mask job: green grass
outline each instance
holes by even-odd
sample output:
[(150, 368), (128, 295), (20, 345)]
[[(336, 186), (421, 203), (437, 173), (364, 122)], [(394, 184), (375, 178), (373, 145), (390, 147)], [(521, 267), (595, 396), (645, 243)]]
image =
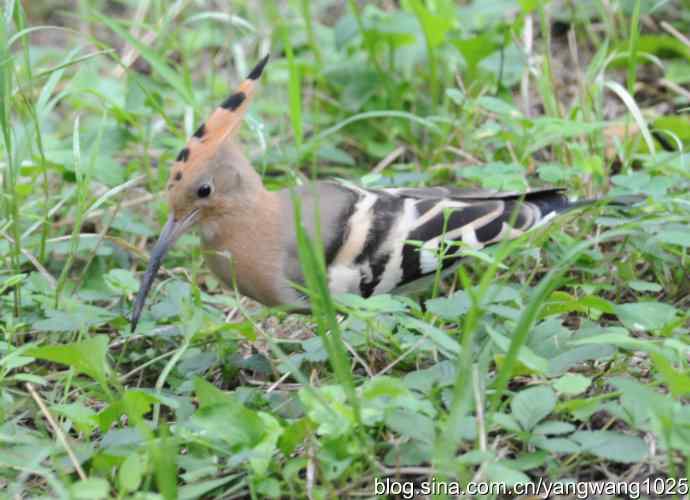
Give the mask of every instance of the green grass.
[[(690, 33), (689, 1), (651, 2), (636, 0), (569, 2), (564, 9), (544, 2), (417, 0), (394, 2), (232, 2), (220, 12), (214, 2), (82, 2), (75, 13), (64, 2), (7, 2), (0, 25), (0, 177), (0, 493), (3, 497), (120, 498), (320, 498), (374, 496), (375, 478), (421, 483), (432, 478), (513, 484), (531, 481), (622, 481), (634, 487), (662, 485), (681, 498), (690, 472), (690, 231), (690, 47), (675, 33)], [(597, 207), (569, 215), (523, 239), (470, 255), (450, 280), (435, 283), (420, 303), (404, 296), (333, 297), (327, 292), (319, 241), (297, 234), (313, 315), (296, 316), (258, 306), (221, 287), (203, 264), (197, 236), (183, 236), (166, 260), (136, 334), (129, 332), (128, 315), (149, 248), (168, 213), (163, 191), (171, 162), (187, 137), (267, 50), (272, 56), (241, 135), (247, 153), (271, 190), (293, 185), (301, 178), (341, 177), (371, 186), (458, 185), (513, 190), (556, 184), (581, 197), (642, 193), (647, 201), (629, 210)]]

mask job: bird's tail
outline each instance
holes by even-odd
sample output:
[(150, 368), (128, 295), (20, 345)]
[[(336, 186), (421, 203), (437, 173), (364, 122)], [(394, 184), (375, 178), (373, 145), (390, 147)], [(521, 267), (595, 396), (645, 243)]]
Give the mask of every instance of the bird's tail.
[(596, 198), (589, 198), (581, 200), (572, 201), (567, 205), (562, 212), (565, 212), (584, 207), (595, 205), (613, 206), (622, 207), (629, 207), (644, 202), (647, 196), (634, 194), (630, 195), (607, 196)]

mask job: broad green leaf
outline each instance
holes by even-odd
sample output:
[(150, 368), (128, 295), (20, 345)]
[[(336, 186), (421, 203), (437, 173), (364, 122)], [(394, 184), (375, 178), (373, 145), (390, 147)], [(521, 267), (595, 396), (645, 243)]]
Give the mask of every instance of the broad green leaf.
[(404, 440), (399, 446), (389, 448), (390, 449), (384, 458), (384, 463), (389, 466), (412, 466), (421, 465), (430, 461), (432, 457), (433, 446), (423, 442), (412, 439)]
[(666, 195), (667, 191), (674, 186), (674, 182), (672, 178), (665, 176), (659, 176), (651, 177), (648, 173), (641, 171), (633, 171), (626, 174), (619, 174), (611, 177), (611, 181), (617, 186), (621, 186), (631, 192), (637, 194), (641, 193), (649, 195), (653, 197), (660, 197)]
[(501, 38), (494, 33), (488, 31), (471, 37), (460, 39), (457, 38), (452, 40), (452, 43), (462, 55), (470, 68), (476, 66), (482, 60), (500, 48), (502, 42)]
[(615, 306), (615, 312), (623, 324), (630, 330), (645, 331), (655, 331), (659, 330), (669, 323), (675, 320), (677, 310), (673, 305), (652, 301), (647, 302), (642, 302), (622, 304)]
[(541, 0), (517, 0), (524, 13), (528, 13), (533, 11), (541, 5), (547, 4), (547, 1)]
[(628, 282), (628, 286), (634, 290), (640, 292), (650, 292), (654, 293), (659, 292), (664, 289), (660, 284), (651, 282), (637, 280), (633, 280)]
[(145, 443), (146, 439), (137, 427), (128, 427), (120, 429), (113, 428), (106, 432), (100, 442), (100, 448), (111, 453), (118, 453), (124, 456), (130, 452)]
[(644, 34), (639, 36), (638, 45), (639, 52), (646, 52), (669, 58), (669, 53), (685, 58), (687, 62), (690, 62), (690, 48), (680, 40), (665, 34)]
[(168, 428), (165, 425), (160, 428), (158, 440), (150, 443), (149, 450), (149, 455), (153, 461), (156, 484), (158, 490), (166, 500), (173, 500), (178, 498), (178, 489), (177, 485), (178, 469), (176, 461), (178, 454), (178, 449), (176, 441), (169, 436)]
[(197, 399), (198, 399), (200, 408), (222, 404), (242, 404), (236, 401), (232, 394), (224, 392), (211, 383), (200, 377), (196, 377), (194, 380), (194, 388)]
[(565, 165), (559, 164), (546, 163), (540, 165), (537, 169), (540, 178), (546, 182), (554, 184), (569, 180), (573, 177), (577, 177), (580, 173), (578, 170), (566, 167)]
[(318, 389), (329, 406), (327, 407), (309, 391), (303, 389), (299, 391), (299, 397), (306, 410), (311, 421), (318, 425), (317, 433), (322, 435), (334, 437), (345, 435), (350, 433), (354, 424), (354, 414), (351, 408), (345, 404), (346, 398), (345, 393), (343, 388), (339, 386), (326, 386)]
[(456, 366), (450, 361), (446, 360), (434, 364), (428, 368), (409, 372), (403, 378), (405, 384), (408, 388), (417, 390), (423, 393), (428, 393), (437, 384), (441, 387), (451, 386), (456, 377)]
[(521, 431), (521, 427), (512, 415), (496, 412), (492, 417), (494, 423), (506, 430), (517, 433)]
[(199, 408), (189, 420), (193, 428), (201, 429), (205, 435), (222, 440), (231, 446), (250, 447), (256, 446), (264, 436), (264, 431), (256, 412), (244, 406), (233, 394), (222, 391), (198, 376), (195, 380), (195, 390), (199, 403)]
[(7, 277), (3, 277), (2, 281), (0, 281), (0, 294), (3, 294), (6, 290), (17, 286), (24, 281), (28, 274), (17, 274)]
[(567, 422), (557, 421), (546, 421), (539, 424), (533, 429), (533, 434), (552, 435), (558, 435), (567, 434), (576, 430), (575, 426)]
[(431, 48), (436, 48), (445, 41), (447, 32), (451, 29), (453, 21), (453, 17), (446, 17), (430, 12), (420, 0), (406, 0), (406, 2), (417, 17), (427, 38), (427, 40)]
[(451, 356), (457, 356), (460, 352), (461, 348), (458, 342), (443, 330), (416, 318), (408, 317), (405, 323), (407, 327), (418, 331), (428, 338), (441, 349), (443, 350)]
[(422, 42), (422, 34), (421, 26), (415, 15), (405, 11), (394, 11), (387, 12), (379, 11), (377, 16), (370, 16), (365, 24), (369, 32), (381, 43), (398, 47)]
[(334, 297), (336, 301), (348, 307), (359, 309), (363, 311), (371, 311), (376, 313), (391, 312), (403, 312), (407, 310), (407, 306), (401, 301), (395, 297), (388, 294), (375, 295), (369, 298), (364, 298), (358, 295), (347, 293), (343, 293)]
[(143, 461), (139, 453), (135, 451), (126, 457), (118, 471), (118, 481), (119, 487), (122, 492), (135, 492), (139, 487), (143, 478), (144, 466)]
[(505, 191), (524, 191), (528, 186), (525, 177), (526, 170), (522, 165), (515, 163), (508, 163), (496, 161), (477, 166), (472, 166), (464, 167), (458, 172), (461, 176), (471, 179), (481, 184), (481, 187), (494, 190)]
[(478, 465), (493, 459), (495, 459), (496, 455), (492, 450), (482, 451), (478, 449), (475, 449), (458, 456), (457, 461), (458, 464), (465, 464)]
[(337, 50), (340, 50), (351, 41), (355, 39), (359, 34), (357, 22), (354, 16), (350, 15), (343, 15), (338, 20), (334, 28), (333, 33), (335, 41), (335, 46)]
[(355, 162), (351, 155), (350, 155), (345, 151), (332, 145), (325, 144), (320, 147), (317, 152), (317, 157), (321, 160), (337, 164), (350, 166), (354, 166)]
[(557, 398), (551, 387), (541, 386), (524, 389), (514, 396), (511, 402), (511, 408), (513, 416), (517, 419), (523, 429), (528, 431), (533, 429), (536, 425), (553, 411), (557, 402)]
[(208, 438), (221, 440), (232, 447), (251, 448), (257, 445), (262, 438), (264, 432), (261, 421), (256, 412), (244, 407), (240, 402), (224, 403), (199, 408), (189, 420), (191, 427), (199, 430), (202, 435)]
[(492, 113), (503, 116), (515, 119), (523, 117), (522, 113), (514, 106), (501, 99), (489, 96), (481, 96), (475, 101), (479, 106)]
[(541, 436), (535, 436), (530, 442), (543, 450), (547, 450), (553, 453), (562, 454), (572, 454), (580, 451), (580, 446), (572, 440), (567, 438), (549, 438), (539, 435)]
[[(439, 297), (425, 301), (426, 309), (444, 319), (453, 320), (457, 320), (469, 310), (471, 306), (471, 298), (468, 292), (464, 290), (459, 290), (446, 297)], [(494, 284), (488, 287), (481, 299), (481, 305), (485, 306), (493, 304), (520, 302), (520, 294), (514, 287), (510, 286)]]
[(144, 415), (150, 412), (154, 404), (160, 401), (153, 395), (140, 390), (130, 389), (124, 392), (121, 399), (123, 412), (124, 411), (132, 423), (139, 423)]
[[(594, 359), (603, 359), (611, 356), (617, 351), (613, 345), (619, 345), (612, 342), (600, 341), (597, 336), (575, 341), (571, 341), (569, 345), (573, 347), (557, 355), (549, 360), (548, 376), (557, 376), (562, 374), (572, 367), (583, 362)], [(606, 335), (615, 335), (617, 339), (634, 340), (625, 334), (603, 334)], [(578, 345), (580, 344), (596, 344), (594, 345)]]
[[(684, 115), (671, 115), (661, 116), (654, 120), (654, 128), (677, 137), (682, 144), (687, 144), (690, 139), (690, 116), (686, 114)], [(682, 73), (672, 69), (673, 66), (666, 70), (666, 77), (670, 79), (674, 77), (684, 80), (686, 84), (690, 79), (690, 64), (683, 64), (684, 69)], [(675, 138), (669, 135), (667, 138), (673, 143), (675, 143)], [(677, 75), (669, 74), (673, 72)]]
[(623, 463), (638, 463), (644, 460), (648, 453), (648, 447), (644, 440), (636, 436), (631, 436), (612, 431), (579, 431), (570, 436), (581, 445), (583, 451), (588, 452), (601, 458)]
[(268, 477), (270, 478), (265, 478), (259, 481), (257, 485), (257, 491), (261, 496), (261, 498), (282, 498), (282, 489), (281, 484), (276, 478)]
[(98, 425), (98, 419), (94, 410), (80, 403), (79, 402), (64, 404), (50, 406), (52, 411), (69, 419), (75, 427), (78, 430), (88, 436)]
[(586, 399), (572, 399), (562, 402), (557, 405), (557, 412), (568, 412), (575, 418), (581, 420), (586, 420), (590, 418), (592, 414), (599, 410), (606, 399), (606, 396), (597, 396)]
[(0, 352), (3, 356), (0, 356), (0, 367), (1, 367), (8, 372), (29, 364), (35, 360), (31, 357), (21, 355), (31, 346), (27, 346), (12, 350), (9, 354)]
[(78, 303), (68, 303), (66, 300), (62, 310), (49, 309), (46, 313), (47, 319), (37, 321), (33, 324), (33, 328), (38, 331), (45, 332), (72, 332), (103, 325), (117, 316), (111, 312), (101, 307)]
[(120, 269), (111, 269), (104, 277), (105, 281), (109, 288), (115, 292), (125, 295), (134, 294), (139, 288), (139, 281), (134, 274), (130, 270)]
[(453, 88), (446, 89), (446, 94), (455, 104), (459, 106), (464, 104), (465, 100), (465, 94), (461, 90)]
[(600, 130), (606, 127), (606, 123), (602, 122), (585, 122), (558, 118), (550, 117), (540, 117), (533, 120), (533, 126), (529, 132), (530, 139), (528, 149), (530, 153), (542, 149), (546, 146), (552, 144), (559, 143), (568, 138), (591, 134)]
[(529, 476), (511, 467), (510, 466), (511, 461), (506, 459), (499, 462), (493, 462), (488, 464), (486, 468), (486, 474), (489, 480), (494, 482), (503, 484), (509, 487), (519, 484), (523, 484), (531, 482)]
[(26, 352), (36, 358), (70, 366), (78, 373), (92, 377), (103, 386), (107, 386), (107, 378), (110, 371), (106, 357), (108, 349), (108, 337), (104, 335), (97, 335), (89, 339), (82, 341), (68, 344), (43, 346), (30, 349)]
[(652, 359), (654, 368), (656, 369), (675, 397), (681, 397), (690, 394), (690, 377), (683, 371), (676, 370), (666, 357), (659, 353), (652, 352), (650, 355)]
[(571, 396), (579, 394), (587, 390), (591, 383), (591, 379), (581, 374), (574, 374), (568, 373), (553, 382), (554, 389), (560, 393)]
[(403, 436), (419, 440), (426, 443), (433, 444), (435, 436), (435, 425), (433, 419), (425, 415), (400, 409), (392, 412), (385, 417), (385, 423), (389, 428)]
[(306, 416), (295, 421), (292, 421), (284, 430), (279, 441), (279, 446), (282, 452), (285, 456), (289, 456), (297, 448), (313, 430), (312, 424)]
[(96, 477), (92, 477), (77, 482), (70, 486), (71, 498), (77, 500), (97, 500), (109, 498), (110, 487), (107, 480)]
[(262, 428), (263, 435), (260, 441), (251, 450), (249, 462), (254, 473), (261, 477), (265, 475), (277, 449), (277, 443), (283, 432), (283, 429), (278, 420), (270, 414), (263, 412), (257, 412), (258, 419)]
[(256, 474), (261, 476), (265, 474), (268, 467), (277, 448), (277, 442), (283, 432), (282, 427), (276, 418), (266, 413), (254, 411), (246, 407), (232, 394), (221, 391), (199, 377), (195, 382), (196, 393), (200, 403), (200, 408), (189, 418), (189, 425), (185, 427), (185, 431), (190, 431), (203, 439), (220, 440), (231, 447), (234, 452), (248, 456), (250, 466)]
[(447, 297), (440, 297), (428, 300), (425, 303), (427, 310), (431, 313), (438, 316), (443, 319), (450, 320), (459, 320), (469, 310), (471, 303), (469, 296), (464, 291), (458, 291)]
[(662, 231), (655, 236), (655, 239), (663, 243), (681, 246), (685, 248), (690, 248), (690, 231), (672, 230)]
[(571, 341), (571, 344), (575, 346), (583, 346), (592, 345), (596, 346), (609, 345), (619, 347), (626, 349), (633, 349), (649, 351), (656, 350), (656, 345), (651, 341), (633, 337), (626, 331), (622, 328), (612, 327), (604, 330), (596, 335)]
[[(224, 477), (196, 482), (191, 484), (186, 484), (178, 489), (178, 500), (195, 500), (201, 498), (206, 498), (208, 493), (240, 478), (242, 474), (231, 474)], [(227, 487), (218, 491), (223, 491), (224, 494), (229, 494), (232, 487)], [(244, 484), (243, 480), (240, 484)]]
[(610, 379), (611, 385), (623, 393), (620, 400), (627, 413), (632, 417), (635, 424), (646, 425), (651, 414), (655, 414), (659, 416), (670, 416), (674, 414), (676, 410), (671, 408), (674, 406), (671, 400), (667, 395), (659, 393), (648, 385), (644, 385), (631, 378), (623, 377), (614, 377)]
[(388, 376), (378, 376), (369, 380), (361, 387), (361, 396), (365, 399), (371, 400), (382, 397), (393, 398), (401, 397), (410, 395), (410, 391), (404, 384), (402, 379)]
[[(687, 62), (678, 60), (671, 60), (669, 61), (664, 61), (665, 65), (665, 75), (667, 79), (677, 84), (682, 85), (690, 83), (690, 66)], [(671, 131), (682, 138), (687, 138), (690, 133), (687, 131), (683, 131), (683, 133), (678, 133), (677, 124), (673, 123), (671, 129)], [(659, 125), (654, 127), (662, 130), (667, 128), (667, 124), (662, 121)]]
[(530, 452), (518, 455), (518, 457), (510, 461), (510, 467), (516, 470), (525, 471), (531, 470), (543, 466), (549, 459), (548, 453), (541, 451), (537, 451), (535, 452)]
[[(544, 358), (538, 355), (531, 349), (525, 345), (520, 348), (518, 355), (518, 360), (527, 367), (535, 372), (542, 374), (548, 370), (548, 361)], [(492, 328), (487, 326), (487, 330), (492, 340), (504, 353), (508, 351), (510, 344), (510, 340), (509, 338), (498, 333)]]

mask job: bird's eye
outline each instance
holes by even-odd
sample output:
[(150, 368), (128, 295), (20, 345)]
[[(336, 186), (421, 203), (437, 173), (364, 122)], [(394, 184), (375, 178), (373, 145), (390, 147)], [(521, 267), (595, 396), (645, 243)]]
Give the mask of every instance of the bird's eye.
[(210, 185), (206, 184), (202, 184), (198, 189), (197, 193), (199, 198), (204, 198), (208, 197), (211, 193), (212, 189)]

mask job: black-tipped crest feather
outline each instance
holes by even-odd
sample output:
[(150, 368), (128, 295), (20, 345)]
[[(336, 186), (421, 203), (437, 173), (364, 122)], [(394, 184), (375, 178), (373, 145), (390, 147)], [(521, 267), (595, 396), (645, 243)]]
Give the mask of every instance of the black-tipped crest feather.
[(194, 133), (193, 136), (199, 139), (200, 139), (205, 135), (205, 131), (206, 127), (205, 124), (202, 123)]
[(261, 75), (269, 59), (269, 54), (266, 54), (262, 60), (258, 63), (250, 73), (247, 78), (253, 80), (257, 80)]
[(240, 91), (233, 94), (228, 97), (221, 105), (221, 107), (230, 111), (235, 111), (244, 101), (246, 97), (245, 93)]

